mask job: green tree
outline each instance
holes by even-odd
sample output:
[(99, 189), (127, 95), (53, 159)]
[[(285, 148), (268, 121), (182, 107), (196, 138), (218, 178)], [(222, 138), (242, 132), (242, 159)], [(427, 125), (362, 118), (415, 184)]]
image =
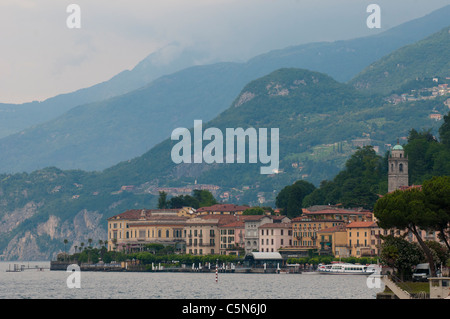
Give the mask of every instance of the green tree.
[(441, 265), (439, 264), (445, 265), (447, 261), (450, 257), (450, 251), (443, 245), (436, 241), (430, 241), (425, 241), (428, 246), (434, 253), (435, 258), (437, 265)]
[(450, 252), (450, 243), (449, 239), (450, 235), (450, 176), (443, 176), (437, 177), (437, 176), (424, 182), (422, 188), (423, 192), (425, 196), (428, 208), (435, 214), (435, 219), (432, 224), (424, 225), (425, 227), (439, 232), (439, 239), (444, 242), (444, 243)]
[(64, 247), (65, 259), (67, 255), (66, 246), (68, 242), (68, 240), (66, 239), (64, 239)]
[(199, 207), (203, 207), (210, 206), (217, 204), (217, 202), (212, 193), (207, 190), (194, 190), (193, 192), (193, 196), (199, 203)]
[(405, 275), (410, 275), (412, 267), (423, 261), (424, 257), (422, 250), (415, 244), (408, 241), (403, 238), (390, 235), (383, 237), (381, 248), (380, 259), (382, 263), (397, 270), (401, 279), (404, 279)]
[(374, 214), (378, 221), (379, 226), (385, 229), (391, 229), (395, 228), (401, 230), (408, 230), (415, 236), (427, 259), (431, 267), (431, 275), (436, 277), (435, 261), (431, 250), (424, 241), (421, 236), (419, 227), (429, 227), (429, 225), (433, 225), (437, 222), (436, 215), (427, 207), (424, 193), (418, 187), (404, 191), (400, 190), (387, 194), (376, 202), (374, 210)]
[(196, 209), (200, 207), (200, 204), (198, 200), (192, 196), (188, 195), (178, 195), (180, 196), (173, 197), (169, 200), (168, 205), (170, 208), (175, 209), (173, 208), (191, 207), (196, 208)]
[(304, 207), (315, 205), (341, 204), (345, 207), (363, 207), (367, 209), (372, 209), (378, 198), (378, 194), (384, 193), (387, 179), (387, 165), (385, 165), (385, 159), (377, 155), (372, 146), (366, 146), (357, 150), (347, 161), (345, 165), (345, 169), (338, 173), (332, 181), (323, 181), (320, 185), (320, 187), (316, 189), (304, 199), (303, 204)]
[(450, 149), (450, 111), (448, 114), (444, 116), (444, 122), (439, 129), (440, 140), (443, 145), (448, 149)]
[(168, 207), (167, 197), (167, 193), (163, 192), (165, 191), (160, 191), (159, 193), (158, 204), (158, 208), (160, 209), (164, 209)]
[(287, 216), (291, 218), (301, 215), (303, 206), (302, 205), (304, 198), (315, 190), (315, 186), (308, 182), (301, 180), (291, 185), (284, 187), (279, 193), (276, 198), (276, 206), (281, 209), (282, 213)]

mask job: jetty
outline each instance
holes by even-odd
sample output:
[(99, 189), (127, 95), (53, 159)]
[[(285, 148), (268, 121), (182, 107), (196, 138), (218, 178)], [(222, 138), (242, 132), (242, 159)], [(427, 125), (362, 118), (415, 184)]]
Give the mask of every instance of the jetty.
[(43, 271), (46, 269), (51, 269), (49, 268), (48, 268), (36, 265), (34, 267), (30, 267), (28, 264), (27, 266), (22, 264), (13, 264), (13, 268), (11, 270), (11, 264), (9, 264), (8, 269), (7, 268), (6, 272), (22, 272), (26, 270), (32, 270)]

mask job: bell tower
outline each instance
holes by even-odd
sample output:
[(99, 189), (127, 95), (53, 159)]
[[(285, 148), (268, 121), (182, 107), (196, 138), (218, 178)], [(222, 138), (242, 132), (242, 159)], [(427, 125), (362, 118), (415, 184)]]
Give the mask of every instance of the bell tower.
[(392, 192), (398, 189), (403, 186), (409, 186), (408, 179), (408, 159), (405, 155), (403, 147), (397, 142), (397, 143), (390, 152), (388, 162), (388, 192)]

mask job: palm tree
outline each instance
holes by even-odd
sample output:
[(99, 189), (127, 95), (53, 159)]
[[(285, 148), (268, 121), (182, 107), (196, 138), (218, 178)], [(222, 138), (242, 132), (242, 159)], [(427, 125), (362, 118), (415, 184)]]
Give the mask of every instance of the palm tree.
[(68, 242), (68, 240), (66, 239), (64, 239), (64, 250), (65, 254), (64, 257), (66, 262), (67, 253), (66, 250), (66, 246)]

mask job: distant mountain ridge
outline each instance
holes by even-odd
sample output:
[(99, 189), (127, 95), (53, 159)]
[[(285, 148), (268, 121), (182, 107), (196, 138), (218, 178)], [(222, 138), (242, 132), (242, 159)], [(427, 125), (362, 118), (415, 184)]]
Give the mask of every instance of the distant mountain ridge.
[(65, 113), (67, 111), (76, 106), (100, 101), (132, 91), (146, 85), (152, 81), (160, 77), (194, 65), (204, 57), (203, 53), (197, 52), (195, 50), (185, 49), (178, 43), (174, 42), (150, 54), (136, 65), (133, 69), (122, 71), (108, 80), (89, 87), (80, 89), (73, 92), (62, 94), (49, 98), (44, 101), (40, 102), (35, 101), (21, 104), (12, 104), (0, 103), (0, 138), (9, 135), (50, 120)]
[(358, 89), (374, 93), (388, 94), (400, 88), (410, 82), (422, 78), (445, 78), (450, 77), (450, 54), (444, 52), (450, 52), (450, 27), (447, 26), (440, 31), (416, 43), (408, 45), (399, 49), (377, 61), (366, 68), (349, 82)]
[[(0, 140), (0, 171), (6, 172), (31, 171), (48, 166), (55, 166), (66, 169), (101, 170), (122, 161), (138, 156), (166, 138), (174, 128), (180, 126), (189, 127), (194, 119), (210, 120), (227, 108), (246, 83), (281, 68), (304, 68), (325, 73), (341, 81), (347, 81), (371, 63), (401, 46), (419, 40), (425, 35), (441, 29), (448, 21), (450, 6), (446, 6), (424, 17), (406, 23), (377, 35), (353, 40), (307, 44), (274, 51), (258, 56), (245, 63), (219, 63), (210, 65), (191, 67), (159, 78), (136, 90), (104, 100), (74, 107), (56, 101), (64, 96), (54, 97), (55, 104), (70, 110), (56, 118)], [(143, 80), (146, 72), (144, 63), (139, 68), (143, 73), (136, 78)], [(36, 111), (43, 109), (46, 102), (34, 105)], [(126, 78), (132, 72), (122, 72), (117, 78)], [(124, 87), (122, 91), (107, 91), (111, 94), (118, 94), (129, 89)], [(107, 87), (114, 87), (113, 81)], [(91, 89), (86, 89), (86, 97)], [(73, 95), (67, 96), (72, 99)]]

